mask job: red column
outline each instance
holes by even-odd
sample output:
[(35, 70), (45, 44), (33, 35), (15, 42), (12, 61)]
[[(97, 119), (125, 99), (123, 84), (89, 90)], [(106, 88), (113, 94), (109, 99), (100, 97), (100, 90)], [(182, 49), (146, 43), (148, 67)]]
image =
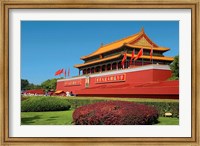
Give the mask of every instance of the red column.
[(100, 72), (102, 72), (102, 66), (100, 66)]
[(112, 70), (112, 63), (111, 66), (110, 70)]

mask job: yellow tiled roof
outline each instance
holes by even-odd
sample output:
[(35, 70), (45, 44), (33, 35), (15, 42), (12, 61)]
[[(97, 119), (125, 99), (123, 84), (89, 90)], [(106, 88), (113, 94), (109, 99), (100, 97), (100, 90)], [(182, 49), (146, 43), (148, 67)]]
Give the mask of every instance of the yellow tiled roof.
[[(116, 55), (109, 57), (101, 59), (86, 63), (82, 64), (78, 64), (73, 67), (77, 67), (75, 68), (83, 67), (89, 65), (95, 64), (96, 63), (100, 63), (101, 62), (110, 60), (115, 59), (121, 56), (123, 54), (120, 54)], [(171, 61), (175, 60), (174, 59), (173, 57), (166, 57), (152, 56), (152, 59), (155, 60)], [(150, 59), (150, 56), (144, 55), (143, 54), (140, 58), (146, 59)], [(131, 57), (133, 55), (131, 54), (127, 54), (127, 57)], [(135, 58), (137, 55), (134, 55)]]
[(78, 64), (73, 67), (77, 67), (76, 68), (85, 66), (97, 63), (101, 62), (106, 61), (117, 58), (120, 56), (121, 56), (121, 54), (117, 54), (119, 55), (116, 55), (109, 57), (97, 60), (90, 62), (82, 64)]
[[(146, 47), (148, 46), (142, 47), (144, 46), (139, 46), (128, 44), (126, 44), (126, 46), (134, 48), (142, 48), (147, 50), (151, 50), (151, 47)], [(167, 51), (171, 49), (163, 47), (162, 47), (153, 47), (153, 50), (163, 51)]]
[(86, 56), (81, 57), (81, 59), (85, 59), (92, 56), (99, 55), (106, 52), (117, 49), (123, 46), (124, 44), (136, 39), (137, 38), (144, 33), (142, 32), (144, 31), (142, 31), (138, 33), (125, 38), (111, 43), (103, 46), (98, 49), (94, 52)]
[[(85, 59), (93, 56), (102, 54), (103, 53), (118, 49), (119, 48), (123, 46), (124, 45), (126, 45), (132, 47), (140, 47), (140, 48), (144, 46), (136, 46), (128, 44), (128, 43), (132, 42), (136, 40), (142, 35), (146, 35), (144, 31), (144, 30), (143, 28), (140, 32), (130, 36), (117, 41), (111, 43), (103, 46), (98, 49), (92, 53), (86, 56), (82, 56), (81, 59)], [(169, 48), (157, 47), (155, 47), (154, 50), (166, 51), (170, 49)], [(149, 39), (153, 44), (157, 46), (155, 43), (154, 43)], [(145, 47), (145, 49), (149, 49), (149, 47)]]
[[(161, 60), (168, 61), (172, 61), (175, 59), (172, 57), (164, 57), (166, 56), (162, 57), (156, 56), (152, 56), (152, 59), (155, 60)], [(150, 56), (144, 55), (143, 54), (140, 58), (146, 59), (150, 59)], [(128, 57), (131, 57), (133, 55), (131, 54), (127, 54)], [(134, 55), (135, 58), (137, 55)]]

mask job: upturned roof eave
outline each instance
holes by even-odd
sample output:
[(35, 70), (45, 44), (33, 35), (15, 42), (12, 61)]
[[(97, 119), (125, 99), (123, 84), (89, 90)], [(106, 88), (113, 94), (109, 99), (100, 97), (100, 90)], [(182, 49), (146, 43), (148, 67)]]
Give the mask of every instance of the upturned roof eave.
[[(131, 45), (127, 43), (125, 43), (119, 47), (113, 48), (113, 50), (105, 52), (104, 53), (106, 53), (110, 52), (114, 50), (116, 50), (125, 46), (135, 48), (139, 48), (137, 49), (141, 48), (149, 50), (152, 48), (148, 46), (141, 46)], [(168, 51), (169, 49), (170, 51), (170, 48), (160, 47), (156, 47), (158, 48), (153, 48), (153, 50), (164, 52)], [(103, 53), (100, 53), (98, 54), (96, 54), (96, 55), (85, 58), (81, 57), (80, 59), (82, 60), (92, 57), (97, 56)]]
[[(127, 47), (136, 48), (141, 48), (149, 50), (152, 48), (151, 46), (140, 46), (136, 45), (126, 44)], [(171, 49), (169, 48), (164, 47), (158, 46), (160, 47), (153, 47), (153, 49), (154, 50), (163, 52), (168, 51)]]
[[(118, 58), (123, 55), (121, 54), (116, 55), (115, 57), (111, 56), (111, 58), (107, 60), (101, 60), (101, 59), (95, 62), (90, 62), (87, 64), (79, 64), (73, 66), (76, 68), (80, 68), (85, 66), (97, 64), (97, 63), (107, 61)], [(152, 56), (152, 59), (155, 60), (170, 61), (172, 62), (174, 59), (173, 57), (165, 57), (167, 56), (162, 57), (156, 56)], [(142, 55), (141, 58), (146, 59), (150, 59), (150, 56), (144, 55)], [(127, 54), (127, 57), (131, 57), (133, 55), (131, 54)], [(135, 58), (137, 55), (134, 55)]]
[[(114, 48), (112, 49), (114, 50), (103, 52), (105, 53), (112, 52), (110, 51), (116, 50), (123, 47), (123, 45), (124, 47), (126, 43), (122, 44), (121, 46)], [(79, 58), (83, 60), (85, 59), (96, 56), (103, 54), (101, 53), (97, 53), (99, 54), (94, 54), (96, 55), (88, 57), (86, 58), (81, 58), (83, 57)]]
[[(87, 66), (93, 64), (95, 64), (101, 62), (107, 61), (118, 58), (118, 57), (122, 56), (122, 54), (118, 54), (118, 55), (111, 56), (107, 58), (100, 59), (95, 61), (82, 64), (80, 64), (74, 65), (75, 68), (79, 68), (83, 66)], [(81, 66), (80, 67), (80, 65), (81, 65)]]
[[(113, 42), (105, 45), (103, 47), (107, 46), (112, 45), (119, 42), (127, 39), (131, 37), (137, 37), (130, 41), (133, 41), (139, 37), (143, 34), (144, 34), (144, 30), (142, 28), (141, 31), (137, 33), (132, 35), (119, 40)], [(101, 47), (97, 49), (97, 50), (90, 54), (85, 56), (82, 56), (80, 59), (82, 60), (95, 56), (102, 54), (102, 52), (100, 53), (95, 54), (95, 52), (97, 52), (101, 49), (103, 48)], [(129, 43), (127, 42), (123, 43), (120, 47), (119, 46), (115, 48), (111, 49), (113, 50), (104, 51), (103, 53), (104, 53), (115, 50), (115, 49), (122, 47), (125, 43)]]
[[(112, 48), (112, 50), (103, 51), (103, 53), (105, 53), (107, 53), (120, 48), (124, 46), (134, 47), (137, 48), (138, 46), (136, 45), (131, 45), (130, 43), (134, 41), (138, 42), (137, 41), (138, 39), (143, 36), (146, 38), (147, 38), (148, 42), (149, 40), (151, 45), (152, 44), (153, 47), (154, 45), (153, 50), (164, 52), (165, 52), (171, 49), (159, 46), (155, 43), (148, 37), (144, 31), (144, 29), (141, 30), (141, 31), (133, 35), (122, 39), (106, 45), (106, 46), (109, 45), (116, 43), (125, 39), (129, 39), (127, 38), (135, 36), (135, 38), (132, 38), (134, 39), (127, 41), (129, 42), (124, 42), (122, 45), (115, 48)], [(102, 52), (96, 53), (95, 55), (95, 52), (98, 52), (101, 48), (101, 47), (92, 53), (86, 56), (82, 56), (80, 59), (82, 60), (96, 56), (100, 55), (101, 54), (102, 54)], [(141, 47), (145, 49), (149, 49), (152, 47), (150, 46), (139, 46)], [(105, 47), (104, 45), (103, 47)]]

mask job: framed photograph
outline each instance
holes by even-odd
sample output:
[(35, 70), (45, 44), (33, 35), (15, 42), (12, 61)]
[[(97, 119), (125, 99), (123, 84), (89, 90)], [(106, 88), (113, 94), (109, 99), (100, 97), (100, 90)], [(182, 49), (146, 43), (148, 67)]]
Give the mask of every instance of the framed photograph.
[(156, 2), (152, 1), (99, 1), (95, 2), (89, 1), (80, 2), (68, 1), (23, 1), (10, 1), (2, 0), (1, 5), (2, 19), (1, 36), (2, 40), (1, 59), (2, 70), (1, 75), (2, 90), (1, 95), (1, 122), (2, 127), (1, 144), (5, 145), (28, 144), (26, 145), (60, 144), (69, 145), (73, 144), (82, 145), (113, 145), (117, 144), (152, 145), (199, 145), (199, 124), (198, 117), (199, 113), (198, 86), (198, 77), (199, 33), (199, 1)]

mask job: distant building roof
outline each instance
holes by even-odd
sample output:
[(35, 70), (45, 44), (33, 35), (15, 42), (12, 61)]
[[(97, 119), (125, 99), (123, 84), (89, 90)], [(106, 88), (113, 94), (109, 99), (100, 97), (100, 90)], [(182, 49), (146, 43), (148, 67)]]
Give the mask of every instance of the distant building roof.
[(44, 94), (45, 93), (43, 89), (34, 89), (32, 90), (27, 90), (22, 93), (26, 94)]
[(59, 90), (55, 92), (55, 94), (66, 93), (62, 90)]

